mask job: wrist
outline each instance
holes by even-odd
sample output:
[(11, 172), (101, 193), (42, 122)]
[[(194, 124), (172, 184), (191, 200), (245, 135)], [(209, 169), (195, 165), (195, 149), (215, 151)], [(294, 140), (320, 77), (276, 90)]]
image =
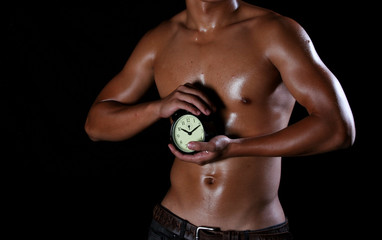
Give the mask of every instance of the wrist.
[(151, 102), (151, 112), (155, 118), (159, 120), (160, 119), (164, 117), (161, 115), (161, 111), (162, 105), (161, 107), (161, 102), (162, 101), (159, 100)]
[(225, 156), (226, 154), (227, 158), (238, 157), (240, 157), (240, 147), (242, 143), (242, 139), (229, 139), (229, 142), (227, 146)]

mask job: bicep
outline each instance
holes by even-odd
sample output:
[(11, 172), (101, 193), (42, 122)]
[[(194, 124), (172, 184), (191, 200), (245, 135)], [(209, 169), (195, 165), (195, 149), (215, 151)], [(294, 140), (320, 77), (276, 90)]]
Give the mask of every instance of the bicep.
[(277, 40), (273, 41), (273, 45), (270, 49), (269, 54), (269, 58), (279, 71), (285, 85), (297, 101), (306, 108), (309, 113), (321, 113), (331, 111), (336, 107), (335, 102), (339, 101), (342, 97), (342, 90), (336, 78), (330, 70), (325, 65), (321, 60), (316, 51), (311, 40), (306, 32), (296, 23), (292, 21), (280, 26), (277, 31), (278, 35)]
[(147, 90), (153, 83), (153, 61), (154, 51), (146, 35), (138, 44), (132, 53), (122, 70), (108, 82), (97, 97), (96, 102), (112, 100), (127, 104), (135, 103)]

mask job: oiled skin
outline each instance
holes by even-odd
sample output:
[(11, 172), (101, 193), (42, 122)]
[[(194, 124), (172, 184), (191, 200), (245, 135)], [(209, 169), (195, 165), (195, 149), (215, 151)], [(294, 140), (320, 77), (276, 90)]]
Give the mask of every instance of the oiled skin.
[[(235, 0), (186, 0), (187, 9), (151, 31), (144, 36), (127, 62), (123, 70), (108, 83), (99, 95), (89, 112), (86, 129), (91, 139), (117, 141), (129, 138), (161, 118), (167, 118), (180, 108), (188, 110), (196, 114), (207, 114), (216, 111), (220, 113), (225, 126), (225, 134), (215, 138), (208, 143), (195, 143), (189, 147), (201, 152), (195, 155), (182, 155), (170, 145), (170, 149), (176, 157), (171, 172), (171, 187), (161, 203), (176, 214), (196, 225), (219, 227), (224, 230), (242, 230), (262, 228), (286, 221), (278, 196), (282, 156), (296, 156), (313, 154), (350, 146), (354, 142), (355, 133), (353, 117), (343, 90), (335, 77), (320, 60), (306, 32), (294, 21), (270, 11)], [(309, 116), (288, 128), (288, 122), (296, 100), (307, 109)], [(139, 99), (154, 82), (162, 99), (152, 102), (140, 103)], [(202, 89), (207, 88), (214, 92), (213, 98)]]

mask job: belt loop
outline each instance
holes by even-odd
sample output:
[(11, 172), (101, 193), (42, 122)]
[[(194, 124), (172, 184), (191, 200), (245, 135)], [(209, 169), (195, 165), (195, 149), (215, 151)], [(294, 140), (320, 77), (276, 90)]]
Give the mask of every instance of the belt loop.
[(179, 234), (181, 238), (184, 238), (185, 233), (186, 229), (186, 225), (187, 223), (184, 219), (181, 223), (180, 229), (180, 233)]
[(247, 231), (244, 231), (244, 240), (249, 240), (249, 230), (245, 230)]

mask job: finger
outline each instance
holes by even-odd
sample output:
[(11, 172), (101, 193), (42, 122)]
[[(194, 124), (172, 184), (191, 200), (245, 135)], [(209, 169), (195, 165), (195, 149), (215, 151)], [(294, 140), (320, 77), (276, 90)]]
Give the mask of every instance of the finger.
[(183, 154), (176, 149), (172, 144), (168, 144), (168, 146), (170, 150), (177, 158), (182, 160), (185, 161), (192, 162), (192, 155), (189, 155)]
[[(215, 111), (216, 109), (215, 105), (213, 103), (205, 93), (194, 87), (190, 84), (188, 84), (178, 87), (178, 90), (183, 93), (197, 97), (197, 101), (202, 101), (205, 107), (208, 107), (204, 110), (210, 110)], [(208, 115), (207, 112), (205, 112), (203, 111), (204, 114)], [(202, 110), (204, 109), (199, 109)]]
[(183, 154), (178, 151), (172, 144), (169, 144), (168, 146), (171, 152), (179, 159), (183, 161), (197, 164), (201, 165), (209, 159), (211, 155), (211, 153), (206, 151), (202, 152), (199, 152), (195, 154)]
[(195, 115), (200, 115), (202, 112), (196, 107), (192, 104), (188, 102), (184, 101), (178, 100), (176, 105), (177, 107), (177, 109), (182, 109), (187, 111)]
[(196, 108), (202, 112), (203, 114), (208, 115), (211, 113), (211, 109), (199, 96), (189, 93), (182, 92), (178, 92), (175, 96), (178, 100), (191, 104)]

